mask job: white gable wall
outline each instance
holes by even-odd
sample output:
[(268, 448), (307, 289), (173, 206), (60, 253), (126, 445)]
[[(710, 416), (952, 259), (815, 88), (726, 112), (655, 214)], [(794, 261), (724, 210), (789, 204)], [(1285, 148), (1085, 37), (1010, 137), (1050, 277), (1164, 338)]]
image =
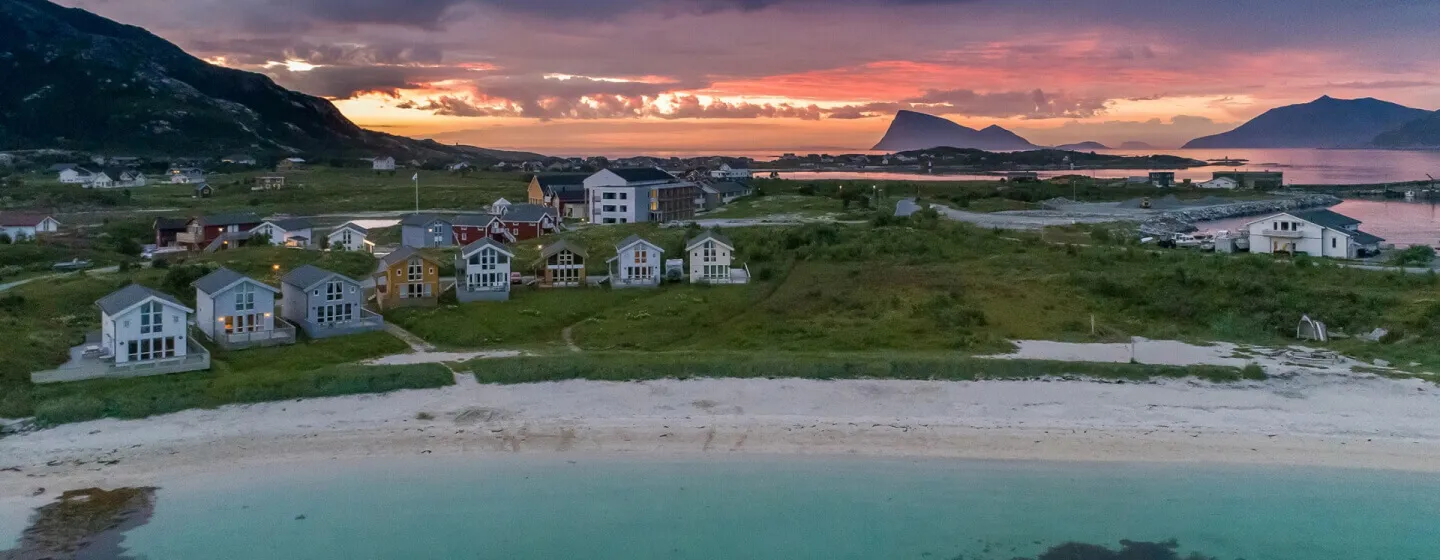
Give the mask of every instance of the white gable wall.
[[(155, 298), (151, 298), (138, 305), (134, 306), (114, 317), (107, 317), (102, 311), (102, 343), (112, 352), (116, 365), (130, 362), (130, 343), (135, 342), (138, 349), (141, 340), (149, 340), (154, 344), (173, 344), (174, 357), (184, 357), (186, 349), (186, 329), (189, 311), (170, 302)], [(141, 310), (147, 302), (157, 302), (162, 306), (160, 328), (142, 332)]]
[(732, 249), (712, 239), (709, 239), (691, 248), (690, 253), (690, 268), (689, 275), (691, 283), (719, 283), (730, 282), (730, 269), (732, 262)]

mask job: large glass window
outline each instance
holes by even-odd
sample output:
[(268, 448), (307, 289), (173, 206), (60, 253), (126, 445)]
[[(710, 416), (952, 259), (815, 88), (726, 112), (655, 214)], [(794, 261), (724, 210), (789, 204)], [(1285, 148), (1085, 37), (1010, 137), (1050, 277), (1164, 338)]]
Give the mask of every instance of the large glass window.
[(327, 283), (325, 291), (326, 301), (338, 301), (343, 299), (343, 286), (341, 282), (337, 281), (332, 281)]
[(235, 289), (235, 311), (247, 311), (255, 309), (255, 286), (243, 283)]
[(127, 345), (129, 361), (147, 361), (175, 357), (176, 337), (155, 337), (129, 341)]
[(407, 271), (407, 280), (413, 282), (423, 281), (423, 261), (419, 259), (412, 259), (408, 262)]
[(147, 334), (163, 332), (163, 319), (162, 317), (163, 305), (153, 301), (142, 304), (140, 308), (141, 318), (141, 325), (140, 330), (141, 334)]

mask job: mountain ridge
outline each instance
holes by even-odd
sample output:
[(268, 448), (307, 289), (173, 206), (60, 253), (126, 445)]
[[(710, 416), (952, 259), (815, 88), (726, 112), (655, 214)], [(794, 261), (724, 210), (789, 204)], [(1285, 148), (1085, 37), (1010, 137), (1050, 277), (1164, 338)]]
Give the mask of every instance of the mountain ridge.
[(902, 110), (897, 113), (885, 135), (872, 149), (880, 151), (912, 151), (938, 147), (969, 148), (991, 151), (1031, 150), (1040, 148), (1022, 137), (997, 125), (992, 125), (980, 130), (976, 130), (937, 116), (908, 110)]
[(1194, 139), (1184, 145), (1182, 149), (1203, 148), (1348, 148), (1373, 146), (1377, 137), (1427, 116), (1430, 112), (1372, 98), (1348, 99), (1336, 99), (1326, 95), (1308, 103), (1290, 105), (1271, 109), (1231, 131)]
[(390, 155), (399, 158), (466, 158), (523, 159), (537, 154), (448, 145), (367, 130), (355, 125), (327, 100), (282, 88), (265, 75), (211, 65), (140, 27), (119, 23), (78, 8), (68, 8), (43, 0), (0, 0), (0, 66), (12, 77), (0, 81), (0, 149), (46, 148), (123, 151), (128, 153), (253, 152), (276, 154)]

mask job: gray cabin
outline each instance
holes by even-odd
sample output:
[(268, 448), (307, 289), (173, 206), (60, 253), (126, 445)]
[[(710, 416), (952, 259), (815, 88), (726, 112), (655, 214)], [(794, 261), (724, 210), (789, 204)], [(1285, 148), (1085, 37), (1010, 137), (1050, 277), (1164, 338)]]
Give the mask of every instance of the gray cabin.
[(292, 271), (281, 279), (282, 303), (282, 317), (301, 328), (312, 338), (325, 338), (384, 329), (382, 316), (364, 308), (364, 291), (359, 282), (346, 276), (311, 265), (306, 265)]
[(452, 220), (441, 215), (423, 214), (409, 214), (401, 220), (402, 236), (402, 246), (416, 248), (439, 247), (450, 247), (455, 245)]
[(229, 269), (222, 267), (193, 283), (196, 293), (196, 328), (223, 348), (230, 349), (291, 344), (297, 340), (295, 327), (275, 316), (275, 296), (280, 292), (276, 288)]
[(504, 301), (509, 299), (511, 284), (512, 263), (515, 255), (503, 245), (490, 238), (485, 238), (465, 246), (456, 258), (456, 295), (459, 302), (488, 301)]

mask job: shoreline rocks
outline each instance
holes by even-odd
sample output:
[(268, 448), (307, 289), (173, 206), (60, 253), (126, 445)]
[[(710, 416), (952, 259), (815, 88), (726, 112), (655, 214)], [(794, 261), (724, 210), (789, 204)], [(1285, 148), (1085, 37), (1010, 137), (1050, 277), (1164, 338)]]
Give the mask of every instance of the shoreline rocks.
[(1249, 201), (1213, 206), (1207, 206), (1167, 211), (1142, 223), (1140, 229), (1142, 234), (1150, 236), (1192, 232), (1199, 230), (1193, 223), (1244, 216), (1283, 212), (1291, 210), (1332, 206), (1343, 202), (1340, 198), (1326, 194), (1309, 194), (1262, 201)]

